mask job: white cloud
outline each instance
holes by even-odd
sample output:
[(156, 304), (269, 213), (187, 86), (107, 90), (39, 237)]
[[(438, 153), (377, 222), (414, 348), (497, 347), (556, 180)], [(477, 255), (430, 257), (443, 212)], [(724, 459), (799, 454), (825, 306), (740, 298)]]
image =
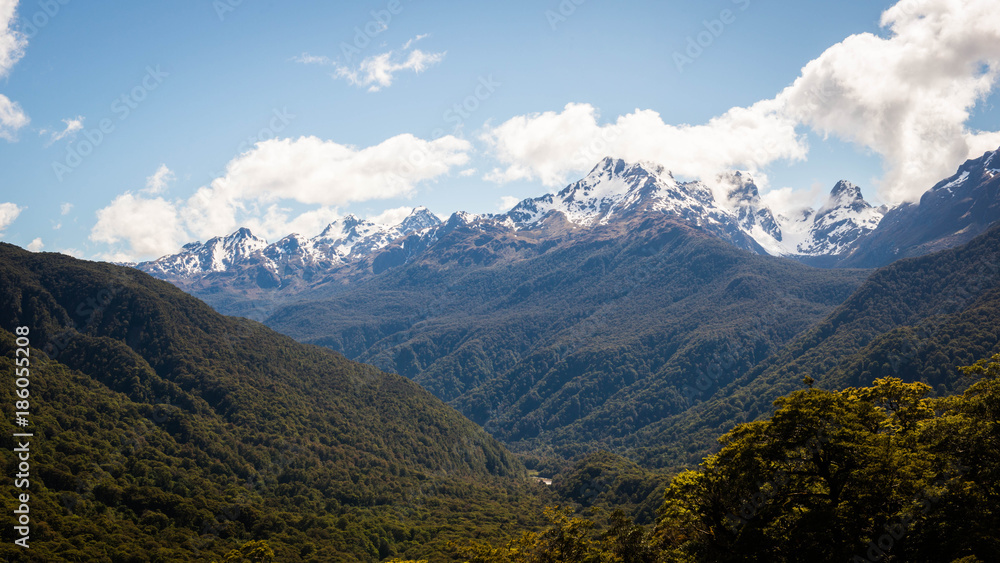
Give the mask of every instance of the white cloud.
[[(75, 118), (68, 118), (62, 120), (66, 127), (61, 131), (55, 132), (51, 132), (51, 136), (47, 145), (50, 145), (68, 136), (74, 135), (83, 128), (83, 122), (85, 118), (82, 115)], [(44, 134), (49, 131), (43, 129), (39, 134)]]
[(414, 208), (405, 206), (396, 208), (388, 209), (377, 215), (367, 218), (374, 223), (385, 226), (390, 227), (397, 225), (400, 223), (413, 212)]
[(368, 88), (369, 93), (391, 86), (395, 74), (402, 71), (422, 72), (431, 66), (442, 61), (446, 53), (429, 53), (412, 47), (415, 43), (428, 36), (426, 34), (417, 36), (405, 42), (399, 55), (394, 50), (364, 58), (355, 68), (342, 65), (325, 57), (320, 57), (304, 54), (296, 59), (302, 63), (329, 64), (335, 67), (335, 77), (345, 79), (352, 85)]
[(511, 209), (521, 201), (519, 198), (512, 196), (502, 196), (498, 209), (501, 211), (507, 211)]
[(345, 78), (350, 84), (361, 87), (367, 87), (369, 92), (376, 92), (391, 85), (395, 74), (405, 70), (411, 70), (419, 74), (430, 66), (443, 60), (445, 53), (426, 53), (418, 49), (414, 49), (402, 60), (397, 60), (393, 51), (366, 58), (359, 63), (358, 67), (353, 69), (348, 67), (340, 66), (336, 68), (335, 77)]
[(325, 206), (304, 212), (292, 218), (290, 209), (281, 207), (275, 203), (267, 207), (262, 216), (249, 216), (241, 223), (255, 233), (269, 240), (275, 240), (288, 234), (295, 233), (307, 236), (313, 236), (317, 234), (328, 225), (339, 218), (339, 212), (334, 208)]
[[(0, 0), (0, 79), (6, 77), (17, 62), (23, 57), (27, 42), (27, 38), (14, 28), (15, 19), (18, 0)], [(16, 132), (31, 121), (18, 104), (0, 93), (0, 137), (9, 141), (14, 141)]]
[(565, 184), (568, 175), (581, 173), (605, 156), (654, 161), (681, 175), (710, 178), (723, 169), (741, 168), (756, 172), (774, 161), (804, 159), (808, 148), (795, 134), (795, 127), (805, 125), (822, 134), (837, 136), (872, 150), (883, 158), (884, 177), (878, 182), (881, 199), (890, 202), (914, 200), (967, 159), (1000, 147), (1000, 132), (968, 130), (970, 110), (990, 94), (1000, 75), (1000, 24), (995, 0), (902, 0), (884, 13), (880, 22), (887, 31), (887, 38), (867, 33), (850, 36), (806, 65), (795, 82), (775, 97), (746, 108), (735, 108), (703, 125), (665, 125), (655, 112), (637, 110), (607, 125), (598, 125), (596, 109), (586, 104), (568, 104), (561, 113), (551, 112), (516, 117), (484, 133), (503, 165), (486, 176), (499, 182), (537, 178), (550, 187)]
[(292, 58), (293, 61), (305, 64), (309, 64), (330, 65), (334, 64), (334, 61), (328, 57), (324, 56), (315, 56), (305, 52), (300, 55)]
[(9, 226), (13, 223), (24, 209), (13, 203), (0, 203), (0, 234)]
[(434, 179), (467, 162), (471, 144), (449, 135), (429, 142), (408, 134), (402, 134), (374, 146), (360, 149), (313, 137), (269, 140), (259, 143), (251, 150), (237, 157), (227, 165), (226, 175), (199, 189), (184, 205), (183, 216), (192, 230), (203, 237), (237, 228), (240, 214), (257, 214), (268, 205), (285, 199), (305, 204), (334, 207), (354, 202), (411, 195), (417, 183)]
[(23, 57), (27, 42), (27, 38), (14, 28), (18, 0), (0, 0), (0, 78), (7, 76), (14, 65)]
[(477, 169), (473, 168), (470, 168), (459, 171), (459, 176), (464, 177), (469, 177), (475, 175), (477, 171)]
[[(125, 245), (116, 260), (154, 258), (175, 251), (184, 242), (228, 234), (244, 225), (260, 236), (272, 241), (294, 232), (311, 236), (339, 217), (337, 208), (348, 203), (412, 195), (418, 183), (433, 180), (467, 163), (472, 146), (469, 142), (449, 135), (429, 142), (405, 133), (376, 145), (361, 149), (311, 137), (262, 141), (229, 162), (224, 176), (199, 189), (186, 200), (170, 201), (151, 195), (125, 193), (99, 212), (90, 237), (95, 242)], [(295, 216), (287, 202), (314, 207)], [(165, 167), (161, 167), (146, 184), (151, 188), (160, 185), (153, 181)]]
[(409, 39), (402, 47), (403, 51), (409, 49), (414, 44), (425, 38), (429, 37), (429, 34), (419, 34), (413, 38)]
[(775, 213), (790, 218), (795, 216), (808, 208), (814, 208), (828, 193), (829, 188), (816, 183), (807, 189), (796, 189), (789, 187), (774, 189), (761, 193), (762, 202)]
[(60, 214), (64, 216), (69, 214), (75, 205), (69, 202), (65, 202), (60, 205)]
[(588, 104), (568, 104), (561, 113), (549, 112), (513, 118), (494, 128), (488, 127), (482, 137), (506, 166), (488, 173), (486, 179), (501, 182), (538, 179), (547, 186), (557, 187), (565, 184), (569, 175), (587, 171), (603, 157), (611, 156), (633, 161), (652, 161), (663, 165), (679, 175), (708, 178), (721, 170), (737, 168), (754, 172), (779, 159), (795, 160), (804, 158), (807, 150), (803, 140), (795, 131), (795, 123), (777, 112), (775, 103), (766, 100), (748, 108), (735, 108), (703, 125), (668, 125), (652, 110), (639, 110), (618, 118), (614, 124), (598, 124), (597, 109)]
[(30, 122), (30, 118), (26, 115), (18, 103), (11, 100), (2, 94), (0, 94), (0, 137), (9, 141), (14, 141), (16, 132)]
[(978, 133), (966, 129), (971, 109), (989, 94), (1000, 73), (1000, 21), (995, 0), (902, 0), (882, 14), (881, 25), (889, 30), (887, 39), (870, 34), (856, 34), (833, 46), (803, 68), (801, 76), (778, 97), (788, 114), (822, 133), (835, 135), (873, 150), (883, 157), (885, 175), (880, 184), (881, 196), (888, 201), (915, 200), (937, 181), (951, 174), (962, 161), (1000, 147), (1000, 137), (996, 132)]
[(28, 251), (34, 252), (38, 252), (42, 250), (44, 246), (44, 244), (41, 238), (37, 237), (30, 242), (26, 247)]
[(161, 164), (155, 172), (146, 179), (146, 187), (143, 191), (150, 194), (159, 194), (165, 191), (169, 183), (175, 179), (175, 175), (165, 164)]
[(89, 236), (92, 241), (112, 245), (123, 243), (127, 245), (127, 249), (119, 250), (120, 255), (116, 261), (122, 261), (123, 256), (135, 259), (156, 258), (176, 251), (183, 244), (189, 240), (174, 204), (161, 198), (147, 198), (127, 192), (117, 197), (109, 206), (97, 211), (97, 221)]

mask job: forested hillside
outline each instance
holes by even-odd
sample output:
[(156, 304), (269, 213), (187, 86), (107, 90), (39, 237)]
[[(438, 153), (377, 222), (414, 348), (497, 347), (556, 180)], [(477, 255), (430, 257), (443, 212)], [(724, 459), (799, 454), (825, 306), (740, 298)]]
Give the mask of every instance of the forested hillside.
[(628, 436), (716, 394), (724, 385), (740, 378), (843, 301), (868, 274), (862, 271), (813, 269), (786, 259), (755, 255), (657, 213), (638, 214), (630, 220), (594, 227), (586, 232), (574, 231), (554, 218), (543, 235), (458, 227), (439, 242), (433, 255), (340, 289), (331, 296), (273, 310), (266, 324), (297, 339), (328, 346), (351, 357), (412, 378), (515, 449), (573, 457), (600, 448), (619, 448)]
[(1000, 494), (1000, 361), (1000, 354), (964, 370), (970, 384), (962, 395), (931, 399), (929, 385), (892, 378), (877, 379), (872, 386), (834, 392), (811, 388), (778, 399), (775, 414), (763, 420), (741, 425), (721, 437), (722, 449), (695, 469), (677, 475), (666, 490), (655, 526), (638, 526), (619, 514), (580, 517), (568, 511), (548, 510), (551, 525), (544, 531), (524, 533), (506, 543), (466, 542), (466, 559), (473, 563), (517, 563), (623, 561), (649, 563), (670, 562), (721, 562), (884, 561), (976, 563), (1000, 560), (1000, 517), (996, 509)]
[(729, 430), (735, 424), (769, 414), (772, 400), (798, 387), (805, 375), (816, 379), (816, 385), (832, 390), (868, 385), (877, 378), (893, 376), (908, 382), (921, 382), (930, 386), (934, 395), (941, 396), (963, 391), (968, 384), (957, 368), (1000, 351), (1000, 228), (994, 228), (963, 246), (918, 258), (903, 260), (874, 272), (868, 280), (826, 319), (809, 329), (778, 353), (723, 390), (717, 397), (645, 430), (648, 434), (634, 441), (633, 457), (653, 464), (678, 462), (697, 463), (715, 436)]
[[(541, 517), (540, 485), (527, 482), (524, 466), (481, 429), (407, 379), (349, 361), (337, 353), (296, 342), (252, 321), (224, 317), (172, 286), (133, 269), (80, 261), (63, 255), (31, 253), (0, 244), (0, 370), (14, 374), (16, 327), (28, 327), (30, 343), (30, 396), (31, 466), (31, 550), (14, 546), (11, 526), (4, 527), (0, 556), (10, 561), (210, 561), (251, 540), (267, 541), (279, 561), (374, 561), (411, 552), (441, 553), (449, 539), (501, 535)], [(12, 417), (4, 417), (1, 462), (7, 476), (17, 473)], [(12, 406), (15, 386), (6, 385), (0, 400)], [(9, 515), (16, 507), (13, 495), (6, 495), (3, 508)]]

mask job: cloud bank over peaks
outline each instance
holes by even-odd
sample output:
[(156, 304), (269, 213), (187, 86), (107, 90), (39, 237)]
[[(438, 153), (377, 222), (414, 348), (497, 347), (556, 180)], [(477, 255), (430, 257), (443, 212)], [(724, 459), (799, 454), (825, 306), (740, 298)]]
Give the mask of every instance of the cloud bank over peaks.
[(973, 108), (991, 94), (1000, 73), (1000, 21), (995, 0), (902, 0), (884, 13), (880, 21), (887, 37), (866, 33), (853, 35), (833, 46), (805, 66), (791, 85), (772, 98), (746, 107), (736, 107), (702, 125), (669, 125), (652, 110), (636, 110), (604, 125), (598, 123), (598, 110), (587, 103), (570, 103), (560, 112), (551, 111), (514, 117), (495, 127), (487, 127), (483, 137), (501, 164), (485, 176), (495, 182), (537, 179), (550, 188), (564, 185), (572, 175), (583, 173), (604, 155), (632, 161), (653, 161), (682, 176), (710, 178), (727, 169), (751, 170), (761, 184), (760, 170), (775, 162), (805, 160), (808, 152), (802, 128), (835, 136), (875, 152), (882, 157), (884, 176), (878, 184), (880, 198), (891, 203), (915, 200), (938, 180), (951, 174), (959, 164), (1000, 146), (1000, 132), (972, 131), (967, 125)]
[(807, 147), (803, 136), (796, 132), (795, 123), (776, 110), (780, 107), (775, 101), (762, 101), (748, 108), (734, 108), (702, 125), (672, 125), (665, 123), (656, 111), (638, 110), (620, 117), (612, 124), (599, 125), (597, 108), (589, 104), (573, 103), (566, 105), (562, 112), (549, 112), (515, 117), (484, 132), (481, 138), (488, 144), (504, 167), (496, 168), (486, 175), (486, 179), (498, 182), (539, 179), (547, 187), (563, 186), (572, 174), (585, 172), (604, 156), (612, 156), (632, 162), (650, 161), (660, 164), (678, 175), (699, 178), (712, 178), (720, 171), (738, 168), (756, 172), (776, 160), (800, 160), (806, 157)]
[[(430, 141), (404, 133), (363, 149), (313, 137), (288, 138), (263, 141), (227, 163), (225, 175), (200, 188), (186, 200), (169, 200), (158, 196), (175, 174), (163, 165), (147, 179), (147, 187), (137, 195), (127, 191), (98, 213), (98, 220), (91, 233), (90, 240), (119, 246), (116, 260), (126, 256), (132, 260), (158, 257), (175, 251), (183, 244), (194, 238), (204, 239), (229, 233), (244, 225), (267, 239), (279, 238), (293, 232), (305, 233), (316, 232), (339, 217), (337, 207), (357, 202), (410, 196), (420, 182), (431, 181), (465, 165), (472, 147), (469, 142), (449, 135)], [(292, 209), (295, 204), (312, 208), (296, 214)]]

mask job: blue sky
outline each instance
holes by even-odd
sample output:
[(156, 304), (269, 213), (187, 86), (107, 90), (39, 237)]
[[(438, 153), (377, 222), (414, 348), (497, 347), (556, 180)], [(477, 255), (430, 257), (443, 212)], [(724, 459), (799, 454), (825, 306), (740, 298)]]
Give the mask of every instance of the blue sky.
[(968, 157), (1000, 145), (994, 105), (1000, 18), (987, 0), (933, 0), (814, 2), (747, 0), (628, 2), (577, 0), (465, 4), (417, 0), (350, 2), (235, 0), (109, 2), (0, 0), (0, 16), (10, 22), (0, 38), (0, 223), (4, 242), (97, 259), (148, 259), (245, 224), (272, 241), (295, 230), (312, 237), (330, 220), (343, 215), (398, 217), (401, 209), (423, 204), (443, 217), (454, 211), (495, 212), (516, 199), (537, 196), (579, 178), (604, 155), (662, 162), (681, 177), (706, 177), (729, 167), (753, 171), (776, 209), (822, 203), (823, 194), (841, 178), (857, 183), (874, 203), (912, 200)]

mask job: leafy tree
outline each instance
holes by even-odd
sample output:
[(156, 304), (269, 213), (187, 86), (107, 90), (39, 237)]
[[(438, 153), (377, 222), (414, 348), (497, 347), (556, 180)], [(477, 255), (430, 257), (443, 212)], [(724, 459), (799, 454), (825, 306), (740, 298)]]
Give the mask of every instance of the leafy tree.
[(273, 563), (275, 554), (266, 541), (260, 540), (248, 542), (238, 549), (231, 550), (223, 559), (223, 563)]

